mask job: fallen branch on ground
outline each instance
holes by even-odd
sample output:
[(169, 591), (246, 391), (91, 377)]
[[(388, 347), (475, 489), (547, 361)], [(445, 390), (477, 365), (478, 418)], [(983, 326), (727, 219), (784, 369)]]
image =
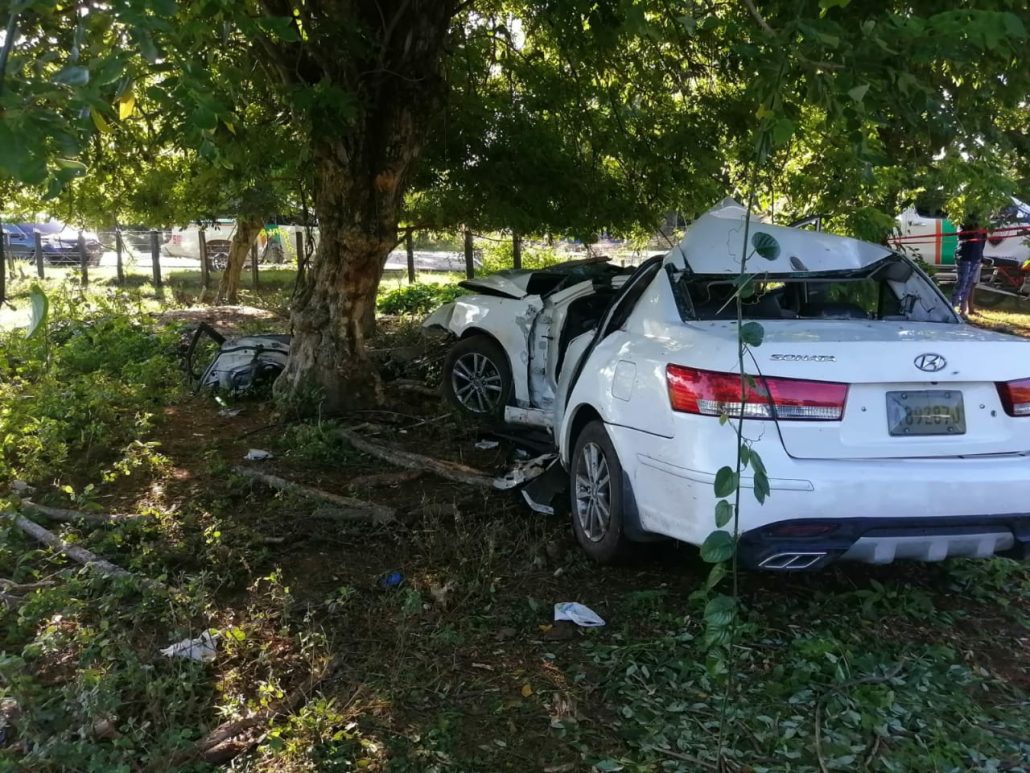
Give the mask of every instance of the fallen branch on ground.
[(430, 387), (421, 382), (408, 379), (399, 379), (386, 383), (390, 386), (403, 390), (434, 397), (440, 397), (441, 393), (439, 389)]
[(8, 609), (14, 609), (18, 607), (24, 599), (24, 594), (30, 591), (46, 587), (53, 587), (56, 583), (47, 580), (30, 583), (20, 584), (5, 578), (0, 578), (0, 603)]
[(343, 509), (340, 517), (347, 520), (370, 520), (374, 523), (387, 523), (395, 520), (396, 514), (393, 508), (359, 499), (338, 495), (241, 466), (237, 466), (233, 469), (239, 474), (275, 489), (298, 494), (306, 497), (323, 500)]
[[(191, 756), (199, 757), (209, 764), (224, 764), (257, 745), (267, 733), (266, 726), (278, 717), (288, 715), (296, 711), (307, 702), (316, 688), (335, 671), (339, 664), (338, 660), (328, 662), (318, 673), (313, 675), (287, 698), (251, 716), (226, 722), (211, 731), (197, 743)], [(176, 764), (186, 761), (180, 757)]]
[(67, 543), (46, 529), (21, 515), (13, 513), (5, 513), (18, 528), (38, 541), (61, 553), (92, 571), (106, 577), (133, 577), (130, 572), (104, 559), (100, 558), (85, 548)]
[(424, 472), (420, 470), (405, 470), (396, 472), (376, 473), (351, 479), (347, 484), (350, 487), (371, 487), (391, 485), (414, 480), (420, 477)]
[(357, 450), (403, 468), (426, 471), (443, 478), (474, 486), (493, 490), (493, 479), (480, 471), (462, 464), (437, 459), (410, 452), (395, 449), (373, 442), (350, 430), (339, 428), (338, 433)]
[(97, 525), (107, 525), (115, 523), (122, 523), (144, 517), (135, 515), (123, 514), (97, 514), (40, 505), (27, 498), (21, 501), (22, 509), (53, 520), (68, 522), (79, 522)]

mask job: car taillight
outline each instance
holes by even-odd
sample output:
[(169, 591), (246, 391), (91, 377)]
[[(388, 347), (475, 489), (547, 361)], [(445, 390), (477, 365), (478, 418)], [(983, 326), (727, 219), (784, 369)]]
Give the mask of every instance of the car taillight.
[(1018, 381), (1002, 382), (996, 384), (1002, 404), (1007, 414), (1014, 417), (1025, 416), (1030, 416), (1030, 379), (1023, 379)]
[(842, 418), (849, 385), (831, 382), (754, 376), (751, 383), (745, 383), (743, 412), (741, 408), (741, 382), (739, 374), (708, 371), (669, 364), (666, 371), (669, 395), (673, 410), (702, 415), (740, 417), (742, 411), (744, 418), (822, 421), (836, 421)]

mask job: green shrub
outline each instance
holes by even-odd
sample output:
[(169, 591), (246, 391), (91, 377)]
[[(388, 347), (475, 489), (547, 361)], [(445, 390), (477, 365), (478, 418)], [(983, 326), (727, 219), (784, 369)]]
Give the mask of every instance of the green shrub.
[(454, 283), (443, 284), (419, 283), (404, 286), (381, 293), (377, 301), (377, 308), (381, 313), (395, 315), (420, 315), (427, 314), (443, 304), (450, 302), (467, 291)]
[[(485, 274), (512, 269), (514, 260), (514, 249), (511, 239), (504, 239), (496, 242), (492, 242), (483, 250), (482, 271)], [(528, 245), (524, 241), (522, 249), (522, 269), (539, 269), (562, 262), (568, 258), (560, 255), (553, 247)]]
[(119, 455), (143, 441), (150, 427), (150, 418), (181, 383), (175, 361), (176, 334), (156, 329), (141, 313), (121, 310), (128, 306), (102, 302), (92, 306), (56, 291), (51, 297), (48, 328), (30, 339), (22, 330), (0, 332), (0, 481), (16, 477), (31, 480), (63, 478), (73, 471), (88, 478), (119, 461)]

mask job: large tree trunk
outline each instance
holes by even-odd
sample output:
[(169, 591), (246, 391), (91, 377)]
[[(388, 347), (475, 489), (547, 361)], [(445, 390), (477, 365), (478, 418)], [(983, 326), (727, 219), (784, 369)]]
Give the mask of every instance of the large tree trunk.
[(227, 265), (221, 277), (217, 294), (216, 303), (226, 302), (232, 304), (237, 303), (242, 271), (248, 257), (250, 250), (263, 226), (262, 218), (251, 217), (238, 219), (236, 228), (231, 241)]
[(397, 228), (404, 194), (417, 162), (430, 118), (441, 105), (445, 86), (441, 70), (444, 43), (455, 5), (453, 0), (417, 0), (393, 3), (358, 3), (366, 31), (386, 37), (376, 41), (381, 47), (356, 52), (347, 48), (335, 52), (344, 65), (331, 76), (355, 90), (363, 109), (353, 122), (312, 120), (309, 127), (315, 182), (315, 203), (320, 229), (319, 247), (292, 309), (293, 340), (289, 362), (274, 387), (279, 401), (295, 411), (331, 414), (382, 401), (381, 381), (366, 353), (365, 340), (374, 317), (374, 304), (385, 261), (397, 241)]

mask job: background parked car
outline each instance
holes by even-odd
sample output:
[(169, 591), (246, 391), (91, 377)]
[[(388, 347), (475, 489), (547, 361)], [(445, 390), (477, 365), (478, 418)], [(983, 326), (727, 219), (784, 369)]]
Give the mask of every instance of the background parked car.
[[(52, 265), (78, 265), (81, 259), (78, 244), (79, 234), (78, 230), (60, 221), (53, 220), (46, 223), (3, 223), (5, 247), (14, 258), (33, 259), (35, 252), (35, 243), (34, 232), (39, 231), (42, 237), (41, 242), (45, 262)], [(105, 249), (94, 231), (82, 231), (85, 242), (89, 265), (98, 266)]]
[(181, 228), (174, 228), (167, 232), (167, 239), (162, 246), (162, 254), (167, 256), (200, 259), (200, 248), (199, 233), (202, 226), (204, 228), (208, 255), (214, 264), (219, 267), (218, 255), (228, 255), (232, 237), (236, 226), (235, 219), (219, 219), (202, 225), (194, 224)]

